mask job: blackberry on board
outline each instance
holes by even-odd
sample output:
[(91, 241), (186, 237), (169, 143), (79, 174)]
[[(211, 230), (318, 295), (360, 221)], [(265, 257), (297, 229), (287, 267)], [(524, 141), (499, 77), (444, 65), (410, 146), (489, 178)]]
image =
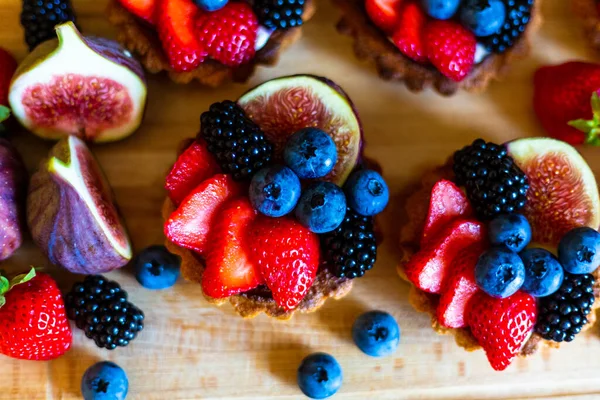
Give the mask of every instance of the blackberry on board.
[(514, 45), (516, 41), (520, 38), (525, 31), (527, 26), (530, 21), (535, 0), (503, 0), (506, 7), (506, 18), (504, 23), (498, 32), (490, 36), (478, 38), (488, 51), (495, 53), (503, 53)]
[(506, 214), (516, 212), (525, 206), (527, 192), (529, 185), (525, 173), (516, 165), (504, 146), (492, 143), (487, 143), (481, 139), (477, 139), (469, 146), (465, 147), (454, 154), (453, 170), (458, 184), (465, 186), (468, 197), (478, 217), (484, 220), (489, 220), (500, 214)]
[(106, 348), (110, 350), (128, 345), (144, 327), (144, 312), (128, 301), (127, 293), (115, 282), (98, 275), (86, 276), (84, 281), (74, 285), (71, 291), (65, 296), (65, 302), (68, 318), (75, 321), (77, 327), (83, 330), (88, 338), (93, 339), (97, 346)]
[(377, 256), (377, 245), (374, 230), (373, 218), (360, 215), (348, 207), (343, 222), (337, 229), (321, 236), (322, 243), (321, 247), (324, 252), (324, 265), (335, 275), (342, 278), (354, 278), (361, 277), (374, 266)]
[(245, 113), (235, 102), (228, 100), (212, 104), (207, 112), (203, 113), (201, 117), (201, 129), (200, 136), (207, 142), (209, 151), (214, 155), (224, 172), (232, 175), (236, 181), (250, 179), (254, 173), (270, 163), (273, 157), (273, 145), (265, 136), (261, 129), (247, 117)]
[(575, 275), (565, 272), (564, 280), (558, 291), (551, 295), (539, 299), (537, 323), (535, 327), (536, 332), (541, 335), (544, 339), (559, 342), (566, 341), (571, 342), (588, 322), (587, 316), (591, 311), (595, 299), (593, 291), (594, 281), (594, 277), (590, 274)]
[(31, 51), (40, 44), (48, 40), (56, 38), (55, 27), (56, 25), (70, 21), (75, 22), (76, 18), (70, 0), (23, 0), (22, 4), (21, 21), (25, 34), (25, 40)]
[(254, 0), (254, 9), (261, 24), (268, 28), (275, 29), (286, 29), (296, 27), (302, 25), (303, 21), (302, 16), (304, 12), (305, 0)]

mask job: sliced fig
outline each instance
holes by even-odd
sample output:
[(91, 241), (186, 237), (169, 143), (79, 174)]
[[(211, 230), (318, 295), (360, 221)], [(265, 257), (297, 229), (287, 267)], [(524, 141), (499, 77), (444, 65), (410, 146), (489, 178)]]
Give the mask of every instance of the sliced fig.
[(586, 226), (596, 229), (600, 227), (600, 202), (597, 184), (593, 173), (586, 162), (575, 148), (564, 142), (548, 138), (526, 138), (507, 143), (507, 150), (518, 166), (524, 171), (528, 178), (530, 186), (527, 197), (527, 203), (523, 211), (532, 226), (533, 241), (545, 245), (556, 246), (564, 234), (576, 227)]
[(49, 158), (41, 162), (40, 169), (32, 176), (27, 201), (27, 220), (33, 238), (36, 243), (54, 264), (60, 265), (74, 273), (89, 274), (104, 273), (123, 266), (131, 259), (132, 252), (128, 236), (114, 202), (112, 191), (97, 162), (83, 141), (72, 135), (58, 142), (51, 151)]
[(133, 133), (140, 125), (146, 104), (147, 88), (142, 67), (127, 50), (114, 41), (95, 37), (82, 37), (73, 23), (69, 22), (56, 27), (58, 39), (44, 43), (36, 48), (17, 69), (9, 90), (9, 101), (15, 117), (29, 130), (41, 137), (49, 139), (59, 139), (67, 135), (75, 135), (86, 141), (103, 142), (119, 140)]
[(259, 85), (242, 96), (237, 102), (244, 109), (251, 120), (258, 124), (275, 146), (276, 154), (279, 158), (290, 135), (303, 128), (314, 127), (322, 129), (332, 137), (336, 144), (338, 152), (338, 160), (334, 169), (325, 179), (342, 185), (359, 162), (362, 151), (362, 129), (358, 116), (350, 99), (338, 85), (327, 79), (309, 75), (296, 75), (272, 80)]

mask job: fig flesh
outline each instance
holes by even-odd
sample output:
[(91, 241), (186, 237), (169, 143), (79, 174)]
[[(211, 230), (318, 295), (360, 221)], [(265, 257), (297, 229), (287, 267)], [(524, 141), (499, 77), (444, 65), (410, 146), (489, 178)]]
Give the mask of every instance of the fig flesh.
[(117, 210), (112, 192), (96, 160), (83, 141), (72, 135), (58, 142), (51, 151), (49, 158), (42, 162), (38, 171), (32, 176), (27, 199), (27, 221), (33, 238), (36, 243), (53, 263), (61, 266), (74, 273), (89, 274), (104, 273), (123, 266), (131, 259), (132, 253), (128, 236)]
[(527, 204), (521, 212), (527, 217), (532, 229), (533, 242), (550, 246), (555, 248), (562, 237), (573, 228), (587, 226), (597, 230), (600, 226), (600, 200), (595, 176), (586, 162), (576, 149), (564, 142), (548, 138), (527, 138), (513, 141), (507, 144), (508, 153), (527, 176), (530, 186), (527, 196)]
[(9, 100), (13, 113), (23, 126), (38, 136), (49, 139), (59, 139), (67, 135), (75, 135), (84, 140), (94, 142), (105, 142), (119, 140), (133, 133), (140, 125), (146, 104), (147, 88), (142, 67), (129, 52), (114, 41), (95, 37), (84, 37), (78, 32), (73, 23), (69, 22), (56, 27), (58, 39), (43, 43), (30, 54), (17, 69), (9, 90)]
[(338, 85), (327, 79), (309, 75), (297, 75), (275, 79), (264, 83), (246, 93), (238, 100), (238, 104), (244, 109), (250, 119), (258, 124), (275, 146), (276, 157), (280, 158), (288, 138), (301, 129), (311, 127), (320, 128), (329, 134), (336, 144), (338, 157), (334, 170), (324, 179), (342, 185), (359, 162), (362, 151), (362, 128), (356, 111), (348, 96)]

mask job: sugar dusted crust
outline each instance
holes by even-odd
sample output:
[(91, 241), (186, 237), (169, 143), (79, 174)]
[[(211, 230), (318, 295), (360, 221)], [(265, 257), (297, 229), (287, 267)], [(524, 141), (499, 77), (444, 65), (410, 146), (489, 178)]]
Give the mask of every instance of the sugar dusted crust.
[[(107, 10), (108, 19), (117, 28), (118, 34), (117, 39), (128, 49), (133, 52), (148, 71), (152, 73), (159, 73), (165, 71), (173, 81), (184, 84), (196, 80), (205, 86), (216, 87), (230, 81), (244, 82), (249, 79), (258, 65), (272, 66), (277, 63), (281, 53), (294, 42), (300, 38), (302, 27), (275, 31), (263, 48), (257, 52), (252, 62), (236, 68), (229, 67), (212, 60), (207, 60), (194, 70), (187, 72), (176, 72), (172, 70), (163, 52), (162, 46), (154, 29), (148, 24), (135, 16), (122, 7), (117, 0), (112, 0), (109, 4)], [(303, 16), (303, 21), (308, 21), (313, 15), (315, 11), (314, 0), (307, 0)]]
[(600, 16), (598, 12), (597, 5), (595, 0), (572, 0), (572, 6), (575, 13), (582, 21), (584, 28), (585, 35), (592, 46), (595, 50), (600, 51)]
[(530, 50), (529, 37), (537, 28), (540, 23), (540, 0), (536, 1), (532, 14), (532, 18), (525, 32), (512, 48), (502, 54), (490, 54), (481, 63), (476, 65), (466, 78), (460, 82), (456, 82), (444, 76), (433, 67), (421, 65), (406, 57), (395, 47), (381, 31), (370, 22), (363, 6), (365, 0), (331, 0), (338, 6), (342, 13), (342, 17), (337, 26), (338, 32), (354, 38), (354, 50), (358, 58), (374, 62), (380, 77), (386, 80), (399, 81), (404, 83), (408, 89), (414, 92), (419, 92), (431, 86), (442, 95), (451, 95), (461, 89), (473, 92), (480, 92), (486, 89), (490, 82), (501, 77), (512, 63), (527, 56)]
[[(433, 329), (439, 334), (449, 334), (454, 335), (457, 344), (468, 351), (473, 351), (481, 348), (468, 328), (454, 329), (445, 328), (438, 323), (436, 315), (437, 296), (422, 291), (414, 286), (408, 281), (404, 272), (404, 267), (410, 258), (419, 248), (420, 238), (427, 214), (431, 191), (435, 183), (441, 179), (453, 180), (453, 174), (449, 161), (447, 164), (431, 170), (424, 174), (416, 191), (407, 198), (405, 205), (407, 220), (400, 233), (400, 241), (401, 259), (397, 269), (400, 277), (411, 284), (409, 295), (409, 300), (411, 304), (417, 311), (426, 313), (430, 315)], [(538, 334), (534, 333), (524, 346), (520, 355), (525, 356), (533, 354), (542, 346), (558, 348), (560, 344), (542, 339)], [(588, 315), (589, 323), (584, 326), (583, 330), (591, 329), (596, 319), (596, 310), (600, 305), (598, 299), (600, 295), (600, 270), (595, 270), (594, 275), (596, 279), (594, 290), (595, 300), (592, 312)]]

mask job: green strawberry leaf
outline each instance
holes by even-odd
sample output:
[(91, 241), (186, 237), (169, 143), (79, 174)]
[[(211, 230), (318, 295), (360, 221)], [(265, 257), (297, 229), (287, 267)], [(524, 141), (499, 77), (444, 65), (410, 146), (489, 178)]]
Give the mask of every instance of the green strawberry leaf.
[(11, 113), (10, 109), (8, 107), (1, 105), (0, 106), (0, 123), (1, 123), (7, 119), (8, 119)]
[(5, 276), (0, 276), (0, 295), (2, 295), (8, 291), (10, 287), (10, 283), (7, 278), (3, 277)]
[(20, 284), (26, 283), (32, 279), (36, 276), (36, 272), (33, 266), (30, 271), (26, 274), (21, 274), (16, 276), (10, 281), (6, 278), (4, 276), (0, 276), (0, 308), (6, 303), (5, 294), (9, 291), (14, 287)]
[(600, 146), (600, 97), (597, 92), (593, 92), (591, 99), (591, 107), (593, 115), (591, 120), (579, 119), (568, 122), (568, 125), (586, 134), (585, 143), (597, 146)]

